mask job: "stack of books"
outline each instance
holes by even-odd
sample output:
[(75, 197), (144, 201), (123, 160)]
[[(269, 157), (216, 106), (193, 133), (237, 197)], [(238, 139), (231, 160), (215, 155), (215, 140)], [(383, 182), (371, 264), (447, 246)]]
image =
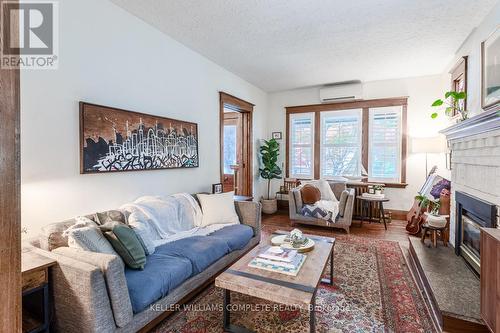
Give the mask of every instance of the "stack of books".
[(366, 198), (377, 199), (384, 199), (385, 197), (386, 196), (382, 193), (383, 194), (372, 194), (365, 192), (366, 193), (362, 193), (362, 196)]
[(285, 274), (289, 275), (296, 276), (300, 270), (307, 256), (299, 253), (295, 250), (291, 249), (284, 249), (278, 246), (271, 246), (261, 253), (248, 264), (252, 267)]

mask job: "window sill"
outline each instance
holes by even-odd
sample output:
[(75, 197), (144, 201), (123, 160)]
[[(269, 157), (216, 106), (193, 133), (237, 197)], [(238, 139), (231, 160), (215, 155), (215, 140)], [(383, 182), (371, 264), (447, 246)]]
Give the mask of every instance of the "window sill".
[(384, 184), (386, 188), (403, 188), (403, 189), (407, 187), (409, 185), (406, 183), (381, 183)]

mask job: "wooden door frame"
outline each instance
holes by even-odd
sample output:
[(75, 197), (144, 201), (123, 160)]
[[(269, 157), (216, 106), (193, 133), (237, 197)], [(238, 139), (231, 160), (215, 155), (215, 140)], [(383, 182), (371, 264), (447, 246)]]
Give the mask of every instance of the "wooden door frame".
[[(20, 209), (20, 73), (19, 69), (0, 69), (0, 151), (2, 155), (0, 159), (0, 227), (0, 282), (0, 298), (3, 303), (0, 307), (0, 332), (21, 332), (21, 232)], [(11, 31), (7, 28), (7, 34), (18, 40), (19, 30)], [(6, 23), (7, 13), (2, 10), (3, 18)], [(5, 0), (0, 0), (0, 8), (3, 8)], [(3, 36), (0, 35), (0, 43), (3, 43)]]
[(245, 101), (227, 93), (220, 91), (219, 94), (219, 104), (220, 108), (219, 113), (220, 155), (220, 182), (223, 183), (224, 175), (223, 155), (224, 153), (223, 147), (224, 127), (224, 108), (228, 108), (234, 111), (242, 113), (243, 117), (242, 121), (243, 123), (243, 150), (242, 155), (248, 162), (248, 167), (244, 166), (245, 173), (242, 175), (246, 181), (243, 183), (248, 184), (248, 187), (243, 190), (241, 194), (248, 196), (253, 196), (253, 121), (253, 110), (255, 105), (249, 102)]

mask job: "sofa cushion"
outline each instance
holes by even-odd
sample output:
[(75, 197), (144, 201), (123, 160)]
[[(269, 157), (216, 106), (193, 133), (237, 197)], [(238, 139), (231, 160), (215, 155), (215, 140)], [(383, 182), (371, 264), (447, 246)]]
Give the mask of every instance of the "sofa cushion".
[(218, 239), (214, 237), (206, 236), (194, 236), (174, 241), (157, 247), (155, 253), (165, 254), (181, 258), (187, 258), (192, 264), (193, 270), (193, 274), (198, 274), (220, 258), (232, 251), (225, 240)]
[(134, 270), (129, 268), (125, 268), (125, 275), (129, 294), (133, 312), (136, 313), (143, 311), (151, 304), (164, 297), (172, 290), (178, 286), (192, 275), (192, 262), (188, 259), (163, 253), (158, 251), (150, 255), (143, 270)]
[[(44, 250), (51, 251), (59, 247), (68, 247), (68, 237), (63, 235), (64, 231), (76, 223), (76, 219), (70, 219), (65, 221), (51, 224), (42, 227), (40, 236), (39, 237), (40, 247)], [(87, 216), (90, 220), (94, 221), (95, 215), (90, 215), (92, 216)]]
[(128, 267), (135, 269), (143, 269), (146, 262), (146, 255), (143, 246), (134, 231), (129, 226), (119, 222), (108, 222), (103, 226), (101, 226), (105, 236), (115, 250), (120, 256)]
[(305, 204), (313, 204), (320, 200), (321, 200), (321, 193), (319, 189), (314, 186), (308, 184), (303, 186), (300, 190), (300, 191), (302, 198), (302, 202)]
[(321, 193), (321, 200), (336, 201), (337, 201), (337, 199), (334, 194), (330, 185), (327, 181), (323, 179), (318, 180), (302, 181), (302, 184), (306, 185), (308, 184), (318, 188)]
[(109, 254), (119, 256), (114, 249), (100, 230), (97, 226), (86, 226), (83, 227), (72, 229), (68, 231), (68, 245), (70, 248), (74, 248), (86, 251)]
[(230, 225), (216, 231), (208, 236), (221, 240), (225, 241), (228, 245), (231, 251), (239, 250), (244, 248), (248, 243), (253, 236), (253, 228), (246, 225), (239, 224), (235, 225)]
[(200, 227), (205, 227), (212, 224), (239, 223), (239, 218), (236, 212), (234, 202), (234, 192), (226, 192), (228, 193), (216, 194), (196, 194), (200, 203), (202, 212), (203, 214)]

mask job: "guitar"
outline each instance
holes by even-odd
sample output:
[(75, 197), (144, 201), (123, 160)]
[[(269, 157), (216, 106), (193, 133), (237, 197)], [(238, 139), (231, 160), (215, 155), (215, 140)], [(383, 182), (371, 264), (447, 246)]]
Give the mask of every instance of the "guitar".
[[(428, 207), (424, 207), (421, 201), (415, 200), (412, 207), (407, 215), (407, 224), (406, 229), (409, 234), (416, 235), (421, 232), (421, 227), (424, 222), (424, 213)], [(437, 170), (437, 166), (433, 166), (427, 177), (427, 178), (434, 174)]]

